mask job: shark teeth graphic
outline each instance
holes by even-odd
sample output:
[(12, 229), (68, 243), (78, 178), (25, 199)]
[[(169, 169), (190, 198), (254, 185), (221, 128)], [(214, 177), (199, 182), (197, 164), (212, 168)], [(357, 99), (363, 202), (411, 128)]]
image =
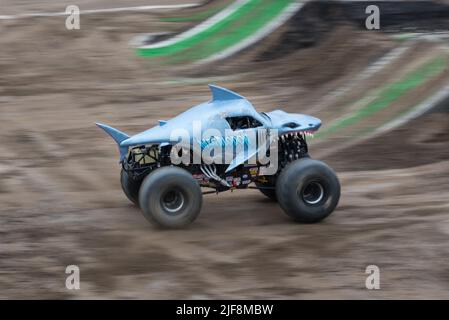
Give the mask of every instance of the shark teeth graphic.
[(296, 132), (291, 132), (280, 135), (278, 139), (282, 141), (283, 142), (285, 142), (287, 138), (290, 138), (298, 136), (305, 136), (307, 137), (314, 138), (314, 131), (300, 131)]

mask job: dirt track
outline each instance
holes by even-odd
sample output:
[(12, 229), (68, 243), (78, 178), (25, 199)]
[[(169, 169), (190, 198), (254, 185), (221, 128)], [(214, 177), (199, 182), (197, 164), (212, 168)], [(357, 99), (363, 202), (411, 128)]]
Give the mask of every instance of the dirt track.
[[(335, 153), (324, 159), (337, 169), (343, 186), (341, 202), (335, 213), (322, 223), (314, 225), (293, 224), (276, 204), (267, 200), (256, 190), (206, 196), (200, 217), (188, 230), (161, 231), (149, 225), (137, 209), (129, 204), (120, 189), (116, 148), (111, 140), (94, 126), (95, 121), (105, 122), (132, 134), (138, 132), (193, 105), (209, 99), (206, 83), (214, 82), (237, 90), (251, 99), (259, 110), (268, 110), (283, 105), (290, 111), (304, 111), (319, 103), (320, 92), (333, 90), (395, 44), (383, 36), (369, 36), (379, 48), (366, 54), (362, 49), (367, 39), (347, 25), (337, 30), (332, 36), (352, 40), (343, 43), (332, 57), (325, 51), (338, 41), (330, 36), (318, 46), (282, 58), (283, 65), (294, 62), (297, 72), (281, 77), (283, 70), (272, 67), (269, 72), (241, 70), (229, 63), (226, 76), (202, 74), (202, 78), (181, 78), (176, 68), (165, 69), (135, 57), (128, 44), (130, 39), (143, 30), (159, 31), (183, 29), (187, 26), (161, 23), (155, 14), (141, 13), (87, 17), (80, 32), (63, 31), (64, 19), (44, 18), (28, 21), (0, 21), (0, 138), (0, 298), (398, 298), (449, 298), (448, 237), (449, 233), (449, 167), (447, 124), (449, 120), (446, 106), (426, 116), (416, 132), (409, 124), (385, 137)], [(381, 268), (381, 291), (365, 290), (365, 267), (371, 263)], [(77, 264), (81, 270), (81, 291), (65, 290), (65, 266)], [(353, 65), (344, 54), (345, 50), (359, 55)], [(323, 84), (319, 75), (325, 69), (328, 81)], [(330, 109), (322, 109), (316, 116), (327, 115)], [(420, 144), (426, 148), (415, 157)], [(314, 57), (301, 64), (308, 54)]]

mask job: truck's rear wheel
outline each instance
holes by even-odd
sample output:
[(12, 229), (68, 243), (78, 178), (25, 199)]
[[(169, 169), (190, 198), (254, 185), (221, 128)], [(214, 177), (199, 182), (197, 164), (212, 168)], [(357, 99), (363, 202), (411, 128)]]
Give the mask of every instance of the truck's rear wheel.
[(273, 201), (277, 201), (277, 199), (275, 185), (268, 183), (264, 183), (256, 182), (256, 187), (259, 188), (259, 191), (268, 198)]
[(320, 161), (304, 158), (291, 163), (283, 169), (277, 180), (276, 187), (276, 192), (279, 204), (286, 213), (294, 219), (301, 222), (312, 223), (320, 221), (332, 213), (338, 203), (340, 196), (340, 183), (334, 171), (324, 163)]
[(122, 189), (128, 199), (133, 203), (138, 206), (139, 205), (138, 194), (139, 196), (139, 191), (142, 181), (136, 181), (130, 178), (128, 174), (125, 170), (122, 169), (121, 172), (121, 177), (120, 177)]
[(197, 181), (185, 170), (178, 167), (169, 166), (157, 169), (145, 178), (140, 189), (139, 196), (139, 203), (145, 217), (151, 222), (166, 228), (180, 228), (194, 221), (200, 212), (202, 204), (202, 194), (201, 189)]

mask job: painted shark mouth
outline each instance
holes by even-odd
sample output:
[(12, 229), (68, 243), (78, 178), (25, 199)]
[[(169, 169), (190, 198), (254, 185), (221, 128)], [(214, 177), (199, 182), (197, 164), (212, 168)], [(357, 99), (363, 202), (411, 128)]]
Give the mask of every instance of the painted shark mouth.
[(283, 141), (288, 138), (291, 138), (299, 136), (303, 136), (307, 137), (314, 138), (314, 134), (315, 134), (317, 130), (306, 130), (304, 131), (296, 131), (285, 133), (279, 136), (279, 139)]

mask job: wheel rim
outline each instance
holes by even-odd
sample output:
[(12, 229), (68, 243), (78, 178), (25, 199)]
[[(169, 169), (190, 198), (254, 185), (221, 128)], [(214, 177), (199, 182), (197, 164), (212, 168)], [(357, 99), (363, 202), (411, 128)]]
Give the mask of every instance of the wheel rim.
[(317, 182), (318, 181), (314, 181), (307, 184), (306, 184), (302, 190), (301, 196), (305, 203), (309, 205), (315, 205), (319, 203), (323, 200), (325, 192), (324, 193), (324, 188), (321, 183)]
[(184, 205), (185, 201), (183, 193), (176, 189), (166, 191), (161, 198), (161, 204), (163, 208), (167, 213), (172, 214), (178, 214)]

